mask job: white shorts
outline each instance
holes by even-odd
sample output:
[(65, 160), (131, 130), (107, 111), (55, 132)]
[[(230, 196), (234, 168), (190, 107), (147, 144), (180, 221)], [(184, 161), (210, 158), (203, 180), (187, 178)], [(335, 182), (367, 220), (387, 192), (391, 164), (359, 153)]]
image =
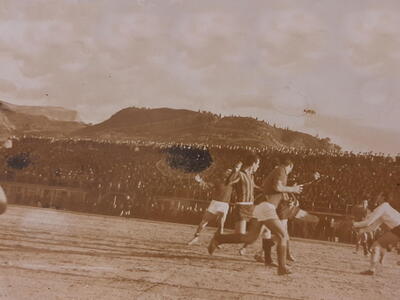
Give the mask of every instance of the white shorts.
[(213, 214), (216, 214), (223, 213), (224, 216), (226, 216), (228, 212), (229, 208), (229, 204), (228, 203), (214, 200), (212, 200), (207, 209), (207, 211)]
[(263, 221), (271, 219), (275, 219), (279, 220), (279, 218), (276, 212), (276, 207), (272, 204), (268, 202), (263, 202), (255, 206), (253, 213), (253, 217), (257, 219), (259, 220), (257, 221)]

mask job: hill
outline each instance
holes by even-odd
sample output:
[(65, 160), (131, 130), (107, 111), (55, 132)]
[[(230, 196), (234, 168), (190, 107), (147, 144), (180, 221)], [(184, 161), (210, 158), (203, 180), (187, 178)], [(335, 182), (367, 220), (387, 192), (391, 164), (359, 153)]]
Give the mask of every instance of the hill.
[(0, 101), (0, 136), (28, 134), (59, 137), (65, 136), (118, 140), (140, 139), (149, 141), (237, 145), (280, 147), (293, 147), (298, 148), (302, 147), (327, 150), (339, 147), (330, 143), (330, 139), (320, 139), (307, 134), (273, 126), (264, 121), (260, 121), (254, 118), (230, 116), (225, 117), (207, 112), (198, 112), (189, 110), (165, 108), (150, 109), (131, 107), (121, 110), (113, 115), (106, 121), (91, 126), (72, 120), (77, 118), (77, 112), (59, 107), (21, 106)]
[(331, 144), (329, 139), (319, 139), (307, 134), (276, 127), (262, 121), (247, 117), (224, 117), (206, 112), (197, 112), (188, 110), (164, 108), (150, 109), (131, 107), (119, 111), (107, 120), (101, 123), (83, 128), (73, 133), (75, 136), (91, 138), (116, 139), (138, 139), (165, 142), (220, 144), (237, 145), (287, 147), (303, 147), (327, 150), (338, 146)]
[(77, 111), (55, 106), (33, 106), (17, 105), (9, 103), (4, 101), (0, 101), (0, 107), (7, 110), (25, 114), (32, 115), (46, 116), (49, 120), (64, 121), (71, 122), (75, 121), (80, 122), (79, 116)]
[[(35, 134), (51, 136), (66, 136), (71, 133), (86, 126), (82, 123), (74, 121), (68, 121), (68, 114), (72, 118), (72, 111), (57, 107), (40, 107), (20, 106), (1, 101), (0, 102), (0, 136), (18, 135), (25, 134)], [(56, 113), (57, 111), (59, 113), (58, 118)], [(76, 112), (75, 119), (77, 116)]]

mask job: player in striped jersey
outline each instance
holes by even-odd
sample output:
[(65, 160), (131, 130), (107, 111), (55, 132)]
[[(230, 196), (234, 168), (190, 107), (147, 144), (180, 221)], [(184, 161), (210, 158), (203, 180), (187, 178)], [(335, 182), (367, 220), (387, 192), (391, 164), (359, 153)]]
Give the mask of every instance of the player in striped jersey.
[(240, 178), (240, 182), (236, 185), (237, 189), (238, 200), (235, 203), (235, 207), (234, 212), (236, 221), (235, 224), (235, 232), (242, 234), (246, 233), (246, 225), (248, 221), (252, 218), (254, 199), (254, 189), (259, 187), (254, 183), (254, 173), (258, 170), (260, 163), (260, 158), (256, 155), (250, 152), (243, 161), (243, 170), (239, 172)]

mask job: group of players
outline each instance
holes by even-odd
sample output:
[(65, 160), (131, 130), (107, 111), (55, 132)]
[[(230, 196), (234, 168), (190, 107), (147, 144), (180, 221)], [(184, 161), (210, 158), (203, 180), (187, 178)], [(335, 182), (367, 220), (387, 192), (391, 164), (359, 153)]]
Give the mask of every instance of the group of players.
[[(233, 168), (228, 170), (214, 183), (207, 183), (198, 178), (201, 185), (208, 187), (213, 187), (213, 198), (198, 227), (193, 238), (189, 243), (191, 245), (197, 241), (200, 233), (209, 222), (217, 218), (219, 222), (219, 227), (208, 248), (209, 253), (213, 254), (216, 248), (225, 243), (242, 243), (243, 245), (239, 252), (244, 255), (246, 247), (254, 242), (262, 232), (263, 237), (262, 248), (264, 255), (265, 266), (276, 266), (273, 262), (271, 256), (271, 248), (275, 245), (274, 238), (277, 243), (278, 267), (278, 274), (282, 275), (291, 273), (287, 266), (287, 260), (295, 261), (289, 250), (289, 237), (287, 227), (287, 220), (292, 217), (300, 217), (311, 216), (299, 209), (296, 197), (290, 198), (289, 194), (297, 194), (302, 192), (304, 185), (287, 186), (287, 179), (294, 166), (293, 162), (288, 158), (283, 159), (280, 165), (276, 166), (273, 170), (264, 180), (261, 186), (255, 185), (254, 176), (260, 165), (260, 158), (256, 155), (250, 154), (241, 161), (236, 163)], [(235, 185), (239, 200), (235, 202), (234, 212), (236, 220), (234, 234), (224, 234), (224, 224), (228, 210), (234, 185)], [(259, 195), (255, 198), (255, 190), (259, 190)], [(256, 258), (261, 261), (261, 255), (257, 253)]]
[[(289, 236), (287, 226), (288, 219), (297, 218), (310, 222), (318, 222), (318, 217), (312, 215), (301, 209), (295, 195), (301, 193), (305, 184), (295, 184), (291, 186), (287, 185), (288, 177), (294, 167), (293, 161), (287, 157), (282, 159), (279, 165), (270, 172), (259, 187), (254, 181), (254, 173), (259, 169), (260, 159), (256, 154), (249, 154), (225, 172), (213, 183), (206, 182), (197, 175), (196, 179), (204, 188), (213, 188), (213, 198), (201, 221), (193, 237), (188, 244), (192, 245), (198, 241), (201, 232), (213, 219), (218, 221), (218, 229), (209, 243), (208, 251), (211, 256), (223, 243), (244, 244), (238, 253), (244, 254), (247, 246), (255, 242), (262, 232), (262, 251), (255, 254), (256, 261), (263, 261), (267, 267), (277, 267), (278, 275), (284, 275), (292, 273), (287, 265), (287, 261), (295, 261), (290, 251)], [(350, 221), (350, 226), (358, 233), (359, 241), (363, 246), (365, 254), (371, 252), (370, 268), (360, 274), (369, 275), (375, 275), (377, 264), (382, 261), (385, 250), (400, 242), (400, 213), (395, 208), (400, 209), (397, 189), (393, 189), (389, 192), (380, 193), (376, 202), (376, 207), (372, 213), (367, 214), (366, 207), (361, 207), (360, 212), (355, 214), (356, 218)], [(234, 206), (233, 214), (236, 219), (234, 234), (224, 234), (224, 224), (230, 205)], [(371, 233), (382, 225), (387, 226), (387, 230), (373, 241)], [(273, 262), (271, 256), (271, 249), (277, 242), (277, 250), (278, 266)], [(234, 203), (230, 203), (234, 185), (238, 194), (239, 200)], [(314, 178), (311, 182), (319, 180), (319, 173)], [(259, 195), (254, 197), (257, 190)]]

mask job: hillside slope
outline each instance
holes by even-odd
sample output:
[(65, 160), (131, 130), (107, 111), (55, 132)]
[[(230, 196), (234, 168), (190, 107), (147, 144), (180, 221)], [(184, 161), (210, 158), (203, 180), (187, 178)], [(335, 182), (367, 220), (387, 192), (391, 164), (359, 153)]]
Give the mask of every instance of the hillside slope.
[[(36, 110), (30, 111), (27, 106), (24, 107), (15, 105), (0, 101), (0, 135), (3, 136), (27, 134), (32, 134), (52, 136), (66, 136), (73, 132), (87, 126), (81, 122), (52, 119), (45, 115), (48, 113), (45, 107), (40, 107)], [(58, 108), (61, 113), (63, 108)], [(38, 114), (41, 110), (44, 114)], [(50, 107), (50, 111), (52, 111)]]
[(247, 117), (223, 117), (210, 113), (165, 108), (149, 109), (131, 107), (119, 111), (107, 120), (101, 123), (83, 128), (72, 134), (76, 136), (92, 138), (117, 139), (140, 139), (167, 142), (200, 143), (238, 145), (288, 147), (302, 147), (324, 149), (330, 149), (337, 146), (330, 144), (329, 140), (316, 138), (308, 134), (275, 127), (270, 125), (266, 122)]
[(51, 120), (62, 121), (66, 121), (70, 122), (75, 121), (80, 122), (79, 116), (77, 111), (56, 106), (33, 106), (17, 105), (9, 103), (4, 101), (0, 101), (0, 105), (3, 109), (7, 109), (11, 111), (22, 113), (30, 115), (36, 115), (45, 116)]

